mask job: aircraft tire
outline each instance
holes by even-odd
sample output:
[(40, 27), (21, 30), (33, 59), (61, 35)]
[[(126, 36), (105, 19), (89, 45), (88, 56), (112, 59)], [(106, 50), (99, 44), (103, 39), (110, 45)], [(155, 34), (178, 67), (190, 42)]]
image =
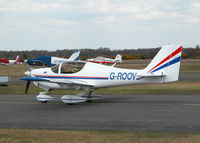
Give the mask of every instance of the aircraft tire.
[(74, 103), (67, 103), (67, 105), (74, 105)]
[(47, 101), (39, 101), (44, 104), (45, 103), (47, 103)]

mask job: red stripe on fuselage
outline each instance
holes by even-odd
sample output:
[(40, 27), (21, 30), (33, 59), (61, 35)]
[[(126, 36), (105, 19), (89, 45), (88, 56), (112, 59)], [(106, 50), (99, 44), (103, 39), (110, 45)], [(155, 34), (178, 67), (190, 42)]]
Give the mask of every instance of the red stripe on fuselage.
[(95, 63), (108, 64), (113, 64), (115, 62), (111, 62), (101, 61), (87, 61), (90, 62)]
[(176, 55), (182, 51), (182, 46), (179, 47), (179, 48), (169, 55), (159, 63), (147, 72), (150, 72), (151, 71), (163, 63), (168, 60), (172, 57)]

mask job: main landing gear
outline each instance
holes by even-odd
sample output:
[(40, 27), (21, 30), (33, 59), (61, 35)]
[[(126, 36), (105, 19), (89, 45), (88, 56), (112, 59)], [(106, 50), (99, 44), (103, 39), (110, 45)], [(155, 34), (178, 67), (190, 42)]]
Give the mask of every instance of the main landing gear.
[[(60, 100), (64, 103), (68, 104), (69, 105), (74, 105), (76, 103), (88, 102), (92, 102), (92, 100), (102, 99), (104, 97), (97, 95), (96, 96), (93, 92), (93, 90), (89, 90), (82, 92), (77, 95), (66, 95), (62, 96)], [(38, 96), (35, 98), (42, 103), (47, 103), (49, 101), (55, 100), (54, 97), (47, 95), (46, 96), (47, 92), (40, 92)]]
[(49, 102), (47, 101), (39, 101), (44, 104), (45, 103)]

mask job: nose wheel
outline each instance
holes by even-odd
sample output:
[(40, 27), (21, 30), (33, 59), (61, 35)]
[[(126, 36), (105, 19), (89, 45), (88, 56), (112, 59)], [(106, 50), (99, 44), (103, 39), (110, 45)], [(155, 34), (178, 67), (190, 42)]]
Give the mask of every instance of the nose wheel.
[(67, 103), (67, 105), (74, 105), (74, 103)]
[(40, 92), (38, 96), (35, 98), (42, 103), (48, 103), (46, 102), (54, 100), (54, 97), (52, 97), (48, 95), (46, 95), (46, 92)]

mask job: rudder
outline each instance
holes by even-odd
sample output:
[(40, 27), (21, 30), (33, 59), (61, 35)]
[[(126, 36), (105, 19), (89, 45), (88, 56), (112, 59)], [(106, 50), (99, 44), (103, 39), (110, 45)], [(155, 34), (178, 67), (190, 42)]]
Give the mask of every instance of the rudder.
[(151, 62), (145, 69), (146, 72), (150, 74), (159, 75), (163, 75), (163, 82), (170, 82), (177, 81), (179, 76), (180, 64), (182, 50), (182, 46), (174, 45), (166, 45), (161, 48), (161, 49)]

